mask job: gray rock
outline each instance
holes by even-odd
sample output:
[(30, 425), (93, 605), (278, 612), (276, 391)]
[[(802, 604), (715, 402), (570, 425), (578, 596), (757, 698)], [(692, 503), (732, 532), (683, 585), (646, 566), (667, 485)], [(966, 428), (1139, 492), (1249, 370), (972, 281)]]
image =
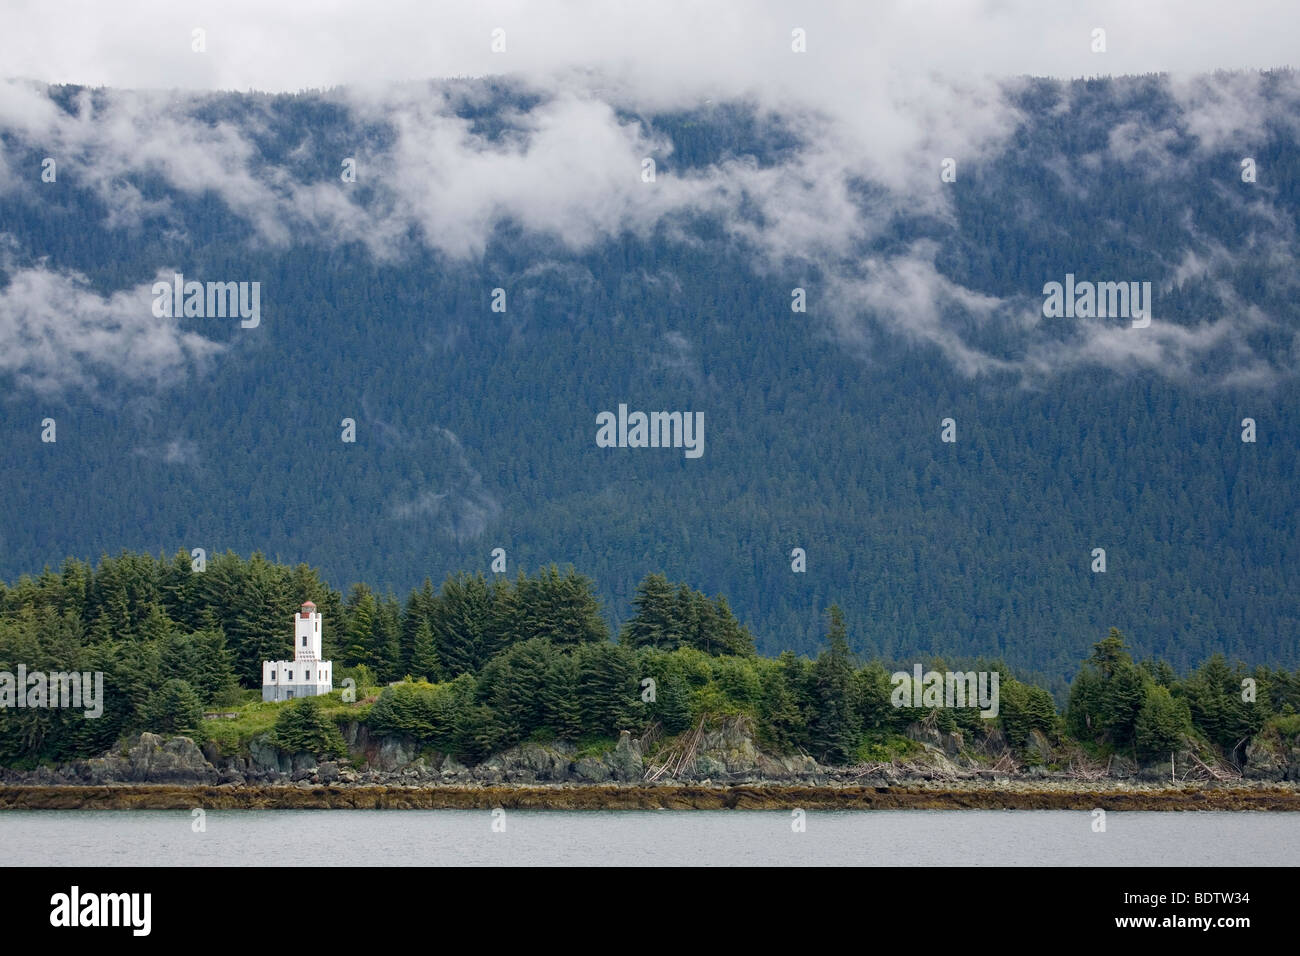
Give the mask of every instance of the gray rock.
[(1033, 762), (1044, 764), (1051, 762), (1053, 755), (1051, 744), (1043, 733), (1037, 729), (1032, 729), (1026, 742), (1025, 750)]
[(516, 750), (515, 764), (517, 770), (531, 775), (532, 779), (546, 781), (559, 781), (568, 778), (570, 761), (568, 755), (553, 748), (531, 742), (520, 745)]
[(905, 735), (910, 738), (942, 752), (947, 758), (954, 758), (961, 752), (965, 743), (964, 738), (960, 731), (949, 733), (944, 732), (935, 727), (927, 727), (919, 723), (912, 723), (905, 729)]
[(392, 771), (403, 767), (414, 759), (414, 742), (402, 738), (390, 737), (384, 737), (370, 763), (376, 770), (385, 771)]
[(165, 741), (157, 735), (145, 731), (128, 748), (129, 768), (126, 779), (137, 782), (188, 784), (199, 783), (215, 783), (218, 778), (217, 771), (205, 759), (193, 740), (187, 737), (175, 737)]
[(293, 770), (291, 757), (281, 752), (270, 740), (268, 735), (263, 734), (249, 742), (250, 761), (253, 770), (262, 772), (289, 773)]
[(317, 762), (314, 756), (309, 753), (301, 752), (293, 755), (292, 760), (292, 769), (294, 773), (303, 772), (312, 772), (316, 770), (317, 766)]
[(447, 754), (441, 765), (441, 774), (444, 778), (451, 777), (462, 777), (468, 774), (468, 768), (457, 760), (453, 755)]
[(1288, 756), (1294, 757), (1294, 752), (1289, 756), (1287, 746), (1278, 736), (1269, 734), (1260, 734), (1250, 741), (1245, 748), (1245, 763), (1243, 770), (1248, 776), (1269, 781), (1280, 781), (1297, 778), (1287, 774), (1291, 768)]
[(612, 777), (621, 782), (640, 781), (644, 775), (644, 764), (639, 744), (631, 739), (629, 731), (622, 731), (617, 746), (607, 759)]
[(710, 783), (712, 777), (726, 774), (726, 767), (722, 760), (708, 754), (703, 754), (698, 756), (695, 762), (695, 774), (706, 779), (701, 782)]
[(592, 783), (601, 783), (608, 782), (612, 776), (610, 768), (604, 761), (589, 756), (581, 758), (574, 763), (574, 773), (580, 781)]

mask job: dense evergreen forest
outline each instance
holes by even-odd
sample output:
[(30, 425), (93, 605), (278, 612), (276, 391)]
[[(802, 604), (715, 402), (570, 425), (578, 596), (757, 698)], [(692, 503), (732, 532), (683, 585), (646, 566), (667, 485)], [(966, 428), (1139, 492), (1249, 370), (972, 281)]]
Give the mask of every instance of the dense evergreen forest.
[[(922, 720), (975, 738), (996, 725), (1012, 748), (1024, 749), (1035, 731), (1055, 742), (1073, 738), (1094, 753), (1120, 753), (1138, 760), (1156, 760), (1191, 741), (1211, 753), (1240, 763), (1244, 744), (1271, 722), (1284, 734), (1300, 733), (1300, 672), (1231, 664), (1218, 654), (1182, 677), (1162, 659), (1135, 663), (1117, 630), (1097, 640), (1076, 675), (1062, 716), (1045, 688), (1019, 679), (999, 660), (974, 661), (969, 667), (1000, 673), (998, 713), (990, 720), (973, 707), (947, 708), (922, 697), (895, 699), (894, 666), (911, 673), (913, 661), (861, 661), (851, 650), (851, 634), (837, 605), (827, 608), (822, 649), (811, 659), (786, 651), (772, 658), (756, 654), (754, 635), (737, 620), (726, 601), (652, 573), (641, 582), (617, 640), (606, 624), (593, 581), (571, 569), (546, 568), (532, 575), (457, 574), (436, 588), (427, 580), (402, 600), (357, 583), (346, 596), (328, 586), (314, 569), (223, 553), (197, 573), (183, 552), (170, 561), (127, 552), (92, 567), (71, 558), (59, 570), (0, 586), (0, 671), (103, 671), (103, 715), (89, 720), (77, 709), (6, 709), (0, 722), (0, 767), (94, 756), (140, 730), (204, 737), (224, 722), (203, 720), (206, 710), (235, 708), (259, 693), (261, 660), (292, 657), (292, 616), (303, 600), (314, 600), (324, 617), (323, 653), (335, 662), (336, 685), (351, 679), (366, 723), (377, 733), (399, 735), (472, 762), (525, 740), (602, 740), (626, 731), (680, 734), (701, 718), (743, 714), (754, 719), (759, 743), (777, 753), (805, 752), (830, 765), (889, 758), (903, 731)], [(340, 731), (313, 698), (272, 706), (278, 710), (271, 738), (287, 750), (343, 755)], [(926, 669), (946, 670), (944, 660), (928, 660)]]
[[(817, 681), (833, 697), (880, 677), (824, 655), (827, 607), (840, 605), (851, 652), (868, 661), (999, 660), (1061, 700), (1098, 639), (1117, 626), (1138, 658), (1167, 661), (1132, 685), (1169, 687), (1176, 707), (1182, 687), (1215, 656), (1290, 669), (1300, 663), (1300, 536), (1296, 535), (1297, 422), (1295, 252), (1300, 166), (1289, 73), (1259, 80), (1260, 116), (1247, 137), (1203, 145), (1160, 78), (1020, 83), (1008, 94), (1022, 118), (1000, 152), (962, 163), (947, 217), (894, 208), (855, 254), (867, 259), (930, 242), (938, 275), (986, 297), (1020, 297), (1033, 313), (1042, 283), (1067, 274), (1157, 282), (1159, 318), (1188, 327), (1227, 311), (1259, 321), (1173, 370), (1096, 357), (1028, 375), (1023, 328), (942, 309), (967, 342), (1012, 364), (963, 370), (934, 342), (910, 336), (865, 307), (848, 348), (822, 264), (763, 265), (710, 209), (576, 249), (532, 230), (501, 223), (478, 257), (450, 258), (414, 238), (391, 258), (307, 232), (273, 244), (255, 232), (256, 209), (233, 208), (212, 191), (180, 189), (166, 163), (127, 168), (102, 189), (74, 155), (60, 164), (57, 184), (38, 179), (48, 145), (24, 127), (0, 128), (7, 187), (0, 189), (0, 293), (10, 310), (36, 267), (84, 275), (86, 295), (120, 296), (174, 269), (194, 278), (261, 281), (261, 325), (203, 319), (187, 325), (225, 347), (179, 380), (132, 376), (146, 355), (68, 365), (60, 376), (1, 358), (0, 576), (38, 575), (5, 591), (5, 657), (81, 657), (115, 676), (112, 715), (76, 726), (74, 750), (97, 748), (148, 712), (160, 675), (198, 661), (189, 690), (207, 704), (281, 645), (293, 603), (309, 596), (323, 607), (335, 659), (384, 679), (427, 675), (488, 708), (493, 684), (541, 663), (582, 675), (603, 654), (616, 681), (654, 667), (714, 668), (745, 660), (740, 694), (799, 711)], [(178, 108), (190, 122), (244, 131), (254, 154), (221, 158), (277, 186), (339, 187), (339, 158), (384, 150), (397, 134), (381, 114), (360, 118), (329, 95), (205, 94)], [(669, 143), (658, 154), (662, 182), (732, 163), (769, 170), (810, 148), (791, 124), (740, 103), (678, 113), (619, 116)], [(595, 416), (620, 404), (705, 413), (705, 454), (595, 447)], [(504, 82), (482, 82), (453, 103), (483, 144), (509, 139), (540, 97)], [(645, 634), (637, 602), (666, 579), (727, 596), (730, 606), (674, 589), (674, 599), (717, 646), (682, 637), (605, 643), (606, 634)], [(43, 92), (56, 110), (92, 124), (111, 93), (62, 87)], [(519, 622), (501, 608), (535, 599), (565, 618)], [(768, 721), (772, 733), (807, 745), (815, 732), (793, 718)], [(85, 564), (117, 549), (188, 556), (160, 569), (139, 554)], [(538, 715), (517, 714), (483, 740), (527, 734)], [(1156, 161), (1152, 142), (1121, 149), (1140, 130), (1172, 128)], [(579, 567), (592, 578), (514, 576), (551, 564)], [(7, 730), (6, 757), (48, 750)], [(1188, 256), (1216, 264), (1212, 277), (1183, 277)], [(741, 652), (738, 619), (751, 627), (761, 659)], [(185, 573), (194, 547), (211, 556), (203, 576)], [(489, 574), (492, 549), (505, 549), (509, 574)], [(1243, 154), (1259, 163), (1259, 182), (1240, 181)], [(807, 289), (808, 312), (791, 312), (791, 288)], [(1240, 441), (1244, 417), (1258, 422), (1258, 442)], [(219, 557), (225, 551), (268, 554), (270, 562)], [(493, 289), (507, 290), (508, 311), (492, 312)], [(1107, 550), (1106, 573), (1091, 570), (1093, 548)], [(939, 440), (944, 418), (956, 421), (956, 443)], [(343, 419), (356, 421), (356, 443), (340, 441)], [(57, 442), (42, 442), (44, 419), (57, 421)], [(806, 572), (792, 571), (793, 549), (806, 549)], [(474, 608), (473, 631), (447, 621)], [(865, 217), (876, 189), (858, 183)], [(1253, 374), (1233, 375), (1244, 350)], [(363, 204), (378, 186), (357, 180)]]

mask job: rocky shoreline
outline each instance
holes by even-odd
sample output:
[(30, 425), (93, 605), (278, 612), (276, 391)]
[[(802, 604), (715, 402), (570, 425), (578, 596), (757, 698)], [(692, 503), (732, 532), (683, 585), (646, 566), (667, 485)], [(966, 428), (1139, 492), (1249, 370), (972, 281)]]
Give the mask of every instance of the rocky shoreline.
[(622, 734), (617, 743), (594, 753), (564, 742), (521, 744), (467, 767), (450, 755), (418, 750), (402, 737), (370, 738), (362, 725), (346, 727), (347, 760), (318, 760), (312, 754), (282, 752), (265, 737), (254, 739), (241, 754), (221, 754), (210, 741), (201, 747), (189, 738), (142, 733), (100, 757), (26, 770), (0, 769), (0, 809), (472, 808), (563, 809), (961, 809), (1300, 810), (1300, 756), (1295, 745), (1271, 750), (1271, 764), (1255, 756), (1246, 775), (1228, 773), (1187, 755), (1174, 755), (1174, 762), (1143, 767), (1116, 756), (1103, 765), (1078, 768), (1079, 755), (1053, 753), (1041, 739), (1039, 763), (1017, 762), (999, 740), (977, 753), (958, 736), (916, 731), (916, 758), (847, 767), (823, 766), (807, 755), (775, 756), (758, 749), (745, 719), (725, 720), (695, 736), (690, 749)]

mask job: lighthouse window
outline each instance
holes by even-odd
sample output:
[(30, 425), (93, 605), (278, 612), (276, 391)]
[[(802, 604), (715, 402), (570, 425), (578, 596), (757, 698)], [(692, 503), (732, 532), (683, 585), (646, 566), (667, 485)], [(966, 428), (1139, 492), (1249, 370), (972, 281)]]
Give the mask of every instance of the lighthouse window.
[(304, 635), (302, 638), (302, 646), (305, 647), (307, 646), (307, 637)]
[(270, 672), (270, 678), (273, 682), (276, 678), (276, 674), (274, 670)]
[(309, 669), (305, 674), (305, 678), (306, 680), (310, 680), (311, 675)]
[(292, 681), (293, 677), (293, 671), (289, 669), (287, 679)]

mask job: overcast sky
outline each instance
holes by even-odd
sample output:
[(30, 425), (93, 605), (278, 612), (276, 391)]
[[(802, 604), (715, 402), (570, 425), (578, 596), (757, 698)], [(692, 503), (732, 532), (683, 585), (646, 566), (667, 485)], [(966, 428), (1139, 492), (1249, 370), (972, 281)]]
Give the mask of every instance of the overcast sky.
[[(810, 83), (815, 86), (884, 70), (919, 72), (935, 69), (959, 75), (1030, 73), (1066, 77), (1112, 73), (1278, 67), (1293, 64), (1300, 30), (1300, 4), (1292, 0), (1103, 0), (869, 0), (770, 2), (579, 0), (275, 0), (7, 0), (0, 30), (0, 76), (97, 85), (279, 91), (404, 79), (513, 72), (529, 75), (590, 68), (621, 77), (646, 95), (654, 91), (668, 97), (733, 94)], [(791, 55), (791, 29), (807, 30), (807, 54)], [(1092, 29), (1105, 28), (1107, 51), (1092, 53)], [(191, 30), (206, 30), (206, 53), (191, 51)], [(505, 30), (506, 53), (491, 53), (491, 32)]]

